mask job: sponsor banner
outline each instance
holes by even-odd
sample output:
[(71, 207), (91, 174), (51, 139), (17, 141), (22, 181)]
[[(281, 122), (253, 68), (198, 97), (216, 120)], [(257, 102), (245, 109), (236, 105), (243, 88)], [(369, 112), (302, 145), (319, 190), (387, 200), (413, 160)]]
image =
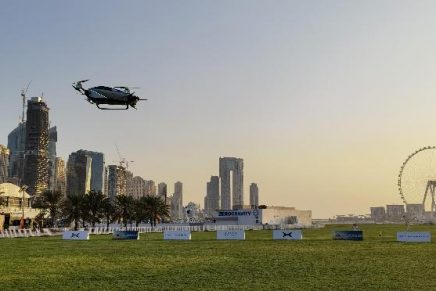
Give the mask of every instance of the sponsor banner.
[(345, 240), (362, 241), (363, 239), (363, 232), (361, 231), (334, 231), (333, 234), (333, 239), (336, 240)]
[(118, 240), (139, 240), (139, 232), (137, 231), (114, 231), (113, 234), (113, 239)]
[(303, 238), (301, 230), (273, 230), (273, 240), (300, 240)]
[(243, 230), (218, 230), (217, 233), (217, 240), (245, 240), (245, 231)]
[(191, 240), (191, 232), (189, 231), (164, 231), (164, 240)]
[(63, 239), (66, 240), (89, 240), (89, 232), (87, 231), (64, 231), (63, 234)]
[(231, 217), (246, 216), (257, 215), (257, 210), (253, 211), (249, 210), (241, 210), (237, 211), (231, 210), (227, 210), (229, 211), (217, 211), (219, 217)]
[(397, 232), (397, 241), (404, 242), (431, 242), (431, 233), (429, 232), (410, 232), (404, 231), (406, 232)]

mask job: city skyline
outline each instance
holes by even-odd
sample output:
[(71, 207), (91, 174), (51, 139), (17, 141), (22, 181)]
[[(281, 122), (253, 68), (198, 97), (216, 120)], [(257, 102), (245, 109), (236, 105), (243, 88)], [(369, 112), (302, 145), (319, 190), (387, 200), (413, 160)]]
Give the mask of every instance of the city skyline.
[[(17, 127), (21, 111), (20, 90), (31, 80), (28, 97), (43, 95), (50, 109), (50, 119), (58, 130), (57, 155), (66, 160), (69, 154), (81, 148), (105, 153), (107, 162), (118, 160), (115, 144), (119, 145), (123, 156), (136, 162), (129, 165), (134, 174), (155, 181), (183, 181), (184, 200), (203, 204), (207, 181), (218, 172), (217, 158), (230, 156), (244, 159), (244, 199), (248, 200), (248, 185), (254, 181), (261, 189), (260, 204), (292, 206), (312, 210), (315, 218), (351, 213), (368, 213), (371, 206), (401, 203), (397, 188), (397, 176), (402, 162), (410, 153), (423, 146), (436, 144), (431, 123), (432, 106), (436, 104), (435, 66), (436, 58), (435, 20), (432, 14), (436, 4), (428, 0), (413, 4), (407, 1), (347, 2), (340, 1), (322, 2), (276, 1), (274, 5), (265, 1), (173, 2), (131, 1), (124, 3), (109, 0), (104, 6), (79, 0), (76, 5), (83, 8), (80, 14), (65, 5), (43, 1), (39, 3), (4, 3), (0, 15), (0, 28), (3, 38), (0, 48), (0, 77), (2, 84), (0, 115), (0, 144), (7, 145), (7, 134)], [(135, 90), (138, 95), (149, 99), (136, 110), (115, 113), (98, 111), (75, 93), (70, 83), (90, 77), (89, 85), (124, 85), (142, 87)]]

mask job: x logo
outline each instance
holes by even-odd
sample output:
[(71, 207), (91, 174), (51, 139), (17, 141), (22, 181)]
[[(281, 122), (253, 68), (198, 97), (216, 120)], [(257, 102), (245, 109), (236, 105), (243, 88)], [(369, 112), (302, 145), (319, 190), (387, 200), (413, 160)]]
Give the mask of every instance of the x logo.
[(77, 237), (75, 238), (81, 238), (79, 237), (80, 233), (72, 233), (71, 236), (71, 238)]
[(283, 236), (281, 237), (286, 237), (287, 236), (292, 238), (292, 232), (287, 233), (283, 232)]

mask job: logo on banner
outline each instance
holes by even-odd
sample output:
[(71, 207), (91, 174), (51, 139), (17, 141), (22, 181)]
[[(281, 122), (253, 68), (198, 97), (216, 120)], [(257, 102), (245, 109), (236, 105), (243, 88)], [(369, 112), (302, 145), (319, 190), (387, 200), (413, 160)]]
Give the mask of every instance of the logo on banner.
[(281, 237), (285, 238), (283, 237), (288, 237), (292, 238), (292, 232), (287, 233), (283, 232), (283, 236)]
[(80, 238), (80, 233), (73, 233), (75, 232), (71, 233), (71, 238)]

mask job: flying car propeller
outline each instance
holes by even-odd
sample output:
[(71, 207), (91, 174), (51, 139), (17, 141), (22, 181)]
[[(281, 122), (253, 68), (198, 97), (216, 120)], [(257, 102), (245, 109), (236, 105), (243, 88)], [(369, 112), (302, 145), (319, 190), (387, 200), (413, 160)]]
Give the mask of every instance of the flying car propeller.
[[(125, 110), (129, 109), (129, 106), (136, 109), (136, 105), (138, 101), (147, 100), (134, 95), (135, 92), (131, 92), (129, 87), (122, 86), (112, 87), (101, 86), (93, 87), (87, 89), (83, 88), (82, 83), (89, 81), (89, 79), (78, 81), (72, 85), (74, 89), (78, 91), (81, 94), (86, 96), (89, 103), (96, 105), (98, 109), (105, 110)], [(117, 106), (119, 105), (126, 106), (121, 108), (101, 107), (102, 104), (112, 106)]]

